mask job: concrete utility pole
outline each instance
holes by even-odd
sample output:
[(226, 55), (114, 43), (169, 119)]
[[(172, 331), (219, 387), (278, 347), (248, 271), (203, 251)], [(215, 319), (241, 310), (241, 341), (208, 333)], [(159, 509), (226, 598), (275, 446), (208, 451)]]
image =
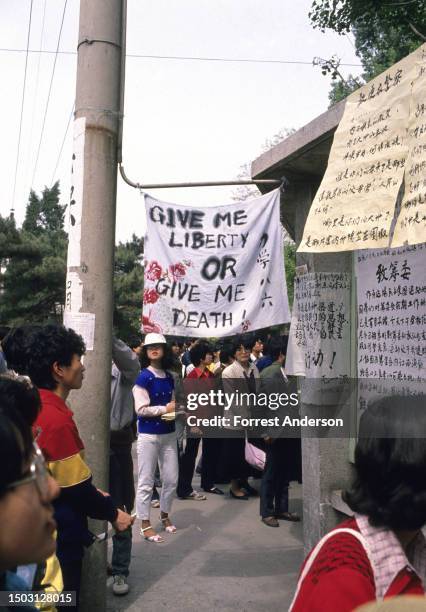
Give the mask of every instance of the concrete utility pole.
[[(111, 347), (113, 299), (113, 282), (117, 173), (117, 145), (121, 114), (121, 85), (124, 81), (124, 55), (126, 5), (124, 0), (80, 0), (80, 14), (74, 136), (73, 179), (70, 206), (70, 227), (67, 270), (67, 293), (64, 322), (85, 335), (88, 348), (84, 361), (86, 371), (82, 389), (71, 395), (70, 402), (85, 444), (87, 461), (92, 470), (94, 484), (107, 491), (109, 459)], [(81, 610), (99, 612), (106, 609), (106, 544), (95, 543), (88, 549), (83, 571)], [(93, 347), (87, 339), (93, 332), (93, 318), (94, 322)], [(97, 523), (98, 531), (104, 530), (104, 525)]]

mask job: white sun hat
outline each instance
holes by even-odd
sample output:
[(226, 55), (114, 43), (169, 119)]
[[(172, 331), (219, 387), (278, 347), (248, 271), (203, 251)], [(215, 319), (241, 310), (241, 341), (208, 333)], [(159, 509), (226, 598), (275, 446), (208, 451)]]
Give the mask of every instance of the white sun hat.
[(162, 334), (154, 333), (149, 333), (145, 336), (144, 345), (145, 347), (151, 345), (161, 344), (165, 344), (167, 343), (165, 338)]

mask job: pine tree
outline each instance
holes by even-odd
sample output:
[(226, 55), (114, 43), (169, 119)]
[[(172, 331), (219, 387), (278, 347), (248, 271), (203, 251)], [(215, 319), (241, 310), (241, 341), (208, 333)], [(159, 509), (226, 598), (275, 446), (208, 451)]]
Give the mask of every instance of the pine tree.
[[(61, 321), (65, 291), (67, 237), (64, 228), (65, 207), (59, 204), (59, 184), (55, 183), (51, 189), (46, 187), (39, 198), (35, 192), (31, 191), (22, 228), (18, 231), (13, 221), (6, 223), (4, 219), (0, 225), (0, 258), (3, 262), (2, 277), (2, 291), (0, 305), (0, 320), (11, 325), (33, 322)], [(2, 233), (2, 226), (8, 233)]]
[(114, 322), (115, 332), (117, 336), (125, 339), (132, 335), (140, 333), (140, 321), (142, 306), (142, 300), (144, 276), (143, 265), (143, 239), (133, 234), (132, 239), (124, 243), (119, 243), (115, 251), (114, 294)]

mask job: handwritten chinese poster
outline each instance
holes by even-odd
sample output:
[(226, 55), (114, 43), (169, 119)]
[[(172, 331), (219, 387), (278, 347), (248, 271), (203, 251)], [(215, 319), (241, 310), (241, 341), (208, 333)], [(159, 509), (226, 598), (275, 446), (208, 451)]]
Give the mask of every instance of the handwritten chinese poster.
[(287, 357), (285, 369), (288, 374), (304, 376), (311, 378), (337, 378), (350, 375), (350, 276), (346, 273), (309, 273), (295, 278), (294, 300)]
[[(389, 246), (391, 225), (393, 220), (398, 192), (402, 184), (410, 142), (407, 136), (409, 123), (413, 81), (418, 70), (418, 60), (426, 45), (416, 52), (405, 58), (352, 94), (347, 100), (344, 114), (335, 134), (326, 173), (310, 209), (299, 251), (306, 252), (331, 252), (383, 247)], [(419, 103), (421, 98), (421, 85), (418, 89)]]
[(358, 378), (383, 379), (392, 379), (396, 381), (413, 381), (426, 379), (426, 244), (419, 244), (407, 247), (365, 251), (356, 254), (357, 297), (358, 307)]
[(416, 71), (416, 76), (413, 84), (408, 136), (408, 143), (409, 153), (406, 165), (405, 176), (405, 186), (404, 195), (391, 246), (401, 246), (405, 243), (412, 244), (423, 243), (426, 239), (426, 98), (425, 94), (426, 88), (426, 44), (421, 48), (421, 55), (415, 67)]
[(145, 332), (153, 331), (168, 334), (203, 337), (232, 335), (290, 321), (284, 268), (283, 237), (279, 214), (280, 191), (276, 190), (258, 198), (246, 202), (212, 207), (193, 207), (164, 203), (146, 195), (147, 231), (145, 242), (145, 275), (143, 299), (143, 327)]

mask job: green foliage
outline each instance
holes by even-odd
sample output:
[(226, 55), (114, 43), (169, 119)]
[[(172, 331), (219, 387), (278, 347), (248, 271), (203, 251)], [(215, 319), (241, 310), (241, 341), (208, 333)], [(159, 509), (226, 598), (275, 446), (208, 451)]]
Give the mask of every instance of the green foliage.
[[(64, 230), (65, 206), (59, 204), (60, 186), (57, 182), (51, 189), (45, 188), (40, 197), (33, 191), (30, 193), (24, 222), (21, 229), (17, 229), (14, 218), (0, 218), (0, 320), (2, 324), (15, 325), (49, 321), (62, 322), (65, 294), (67, 246), (67, 236)], [(139, 331), (143, 288), (143, 268), (142, 264), (143, 240), (134, 235), (131, 240), (116, 247), (114, 281), (115, 313), (116, 331), (122, 337), (126, 337)]]
[(140, 321), (142, 305), (143, 283), (143, 239), (133, 235), (131, 240), (125, 243), (121, 243), (116, 247), (115, 256), (114, 289), (114, 326), (116, 335), (121, 338), (126, 339), (130, 336), (140, 333)]
[(16, 247), (19, 243), (19, 232), (16, 227), (15, 219), (13, 217), (3, 218), (0, 214), (0, 270), (5, 265), (10, 254)]
[(0, 259), (3, 265), (1, 276), (2, 298), (0, 304), (0, 321), (13, 325), (34, 322), (61, 321), (62, 317), (65, 288), (67, 237), (63, 228), (65, 207), (59, 204), (59, 186), (57, 182), (51, 189), (45, 188), (40, 199), (35, 192), (31, 191), (22, 228), (18, 230), (13, 219), (0, 218)]
[(293, 304), (294, 294), (294, 283), (296, 263), (296, 246), (293, 242), (292, 244), (286, 244), (284, 248), (284, 254), (285, 268), (286, 280), (288, 296), (290, 306), (291, 308)]
[(64, 225), (65, 205), (59, 205), (59, 198), (60, 193), (59, 186), (59, 182), (56, 182), (52, 188), (45, 188), (42, 193), (42, 197), (40, 199), (35, 192), (31, 190), (26, 210), (26, 214), (22, 229), (27, 232), (33, 235), (41, 235), (45, 232), (54, 232), (63, 231)]
[(410, 37), (413, 33), (419, 39), (419, 33), (424, 35), (426, 27), (426, 14), (424, 2), (417, 0), (392, 1), (386, 2), (375, 0), (314, 0), (309, 15), (314, 27), (320, 28), (323, 32), (327, 29), (331, 29), (340, 34), (348, 33), (354, 27), (362, 26), (370, 28), (379, 22), (386, 31), (392, 27), (399, 27), (402, 36)]
[[(354, 34), (356, 54), (360, 58), (363, 69), (362, 77), (365, 82), (373, 78), (416, 49), (426, 40), (426, 12), (425, 3), (421, 0), (406, 0), (402, 2), (380, 2), (376, 0), (314, 0), (309, 16), (313, 25), (323, 31), (330, 29), (342, 35), (350, 32)], [(342, 83), (334, 82), (329, 97), (332, 105), (342, 99), (362, 84), (350, 74)]]
[(331, 89), (328, 96), (330, 103), (330, 107), (340, 101), (344, 99), (354, 91), (359, 88), (362, 84), (360, 81), (351, 75), (345, 80), (339, 80), (335, 79), (331, 85)]

